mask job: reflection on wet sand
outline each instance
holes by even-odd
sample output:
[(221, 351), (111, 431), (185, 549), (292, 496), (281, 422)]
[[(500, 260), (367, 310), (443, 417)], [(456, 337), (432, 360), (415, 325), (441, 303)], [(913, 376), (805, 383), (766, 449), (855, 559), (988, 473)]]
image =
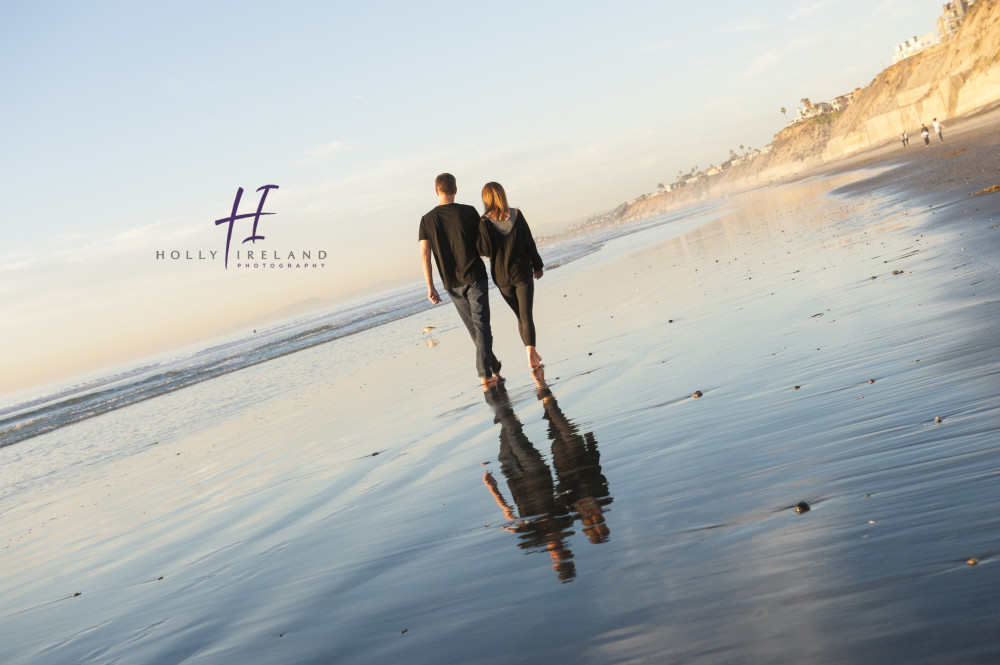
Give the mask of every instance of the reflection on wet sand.
[(596, 544), (607, 541), (610, 533), (604, 517), (605, 506), (612, 502), (606, 478), (602, 475), (596, 440), (591, 432), (581, 435), (575, 425), (564, 415), (551, 391), (539, 372), (537, 397), (542, 402), (550, 440), (555, 480), (541, 453), (529, 441), (513, 408), (502, 380), (485, 390), (484, 397), (496, 413), (495, 422), (501, 424), (499, 462), (515, 507), (507, 502), (492, 474), (487, 471), (483, 480), (511, 523), (504, 529), (519, 534), (519, 547), (537, 551), (544, 548), (550, 555), (559, 579), (565, 582), (575, 578), (576, 571), (568, 541), (574, 522), (579, 519), (590, 542)]

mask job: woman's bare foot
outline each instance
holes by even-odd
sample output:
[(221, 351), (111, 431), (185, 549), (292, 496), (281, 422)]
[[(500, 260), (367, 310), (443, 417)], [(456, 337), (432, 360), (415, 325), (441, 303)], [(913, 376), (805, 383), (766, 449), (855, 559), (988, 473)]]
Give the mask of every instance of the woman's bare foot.
[(537, 352), (535, 346), (525, 346), (528, 358), (529, 364), (532, 368), (538, 368), (543, 366), (542, 362), (542, 358)]

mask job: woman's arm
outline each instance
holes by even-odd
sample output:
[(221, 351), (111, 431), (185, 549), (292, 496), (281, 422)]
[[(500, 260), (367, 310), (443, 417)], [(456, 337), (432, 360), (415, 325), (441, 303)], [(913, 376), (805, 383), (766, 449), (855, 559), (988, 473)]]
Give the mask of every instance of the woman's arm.
[(544, 265), (539, 253), (531, 231), (522, 213), (518, 208), (518, 215), (524, 227), (522, 231), (523, 235), (523, 244), (525, 251), (531, 262), (535, 278), (540, 279), (542, 275)]

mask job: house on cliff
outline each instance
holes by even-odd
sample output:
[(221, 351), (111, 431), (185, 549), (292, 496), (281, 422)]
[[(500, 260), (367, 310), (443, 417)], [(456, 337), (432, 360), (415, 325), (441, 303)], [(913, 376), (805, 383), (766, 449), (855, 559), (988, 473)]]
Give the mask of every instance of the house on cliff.
[(956, 0), (943, 5), (943, 12), (936, 22), (937, 34), (941, 42), (947, 41), (953, 36), (964, 21), (969, 8), (970, 3), (965, 0)]
[(805, 106), (797, 108), (796, 117), (793, 122), (797, 122), (818, 116), (827, 114), (833, 112), (835, 109), (834, 105), (826, 102), (819, 102), (817, 103), (810, 103)]
[(931, 31), (920, 37), (915, 36), (896, 46), (893, 60), (895, 64), (931, 46), (948, 41), (953, 37), (964, 21), (972, 2), (965, 0), (955, 0), (942, 5), (942, 15), (936, 19), (936, 31)]
[(915, 36), (896, 46), (893, 60), (894, 64), (920, 52), (929, 47), (941, 43), (933, 30), (919, 37)]
[(841, 111), (847, 108), (853, 101), (855, 92), (861, 88), (859, 88), (854, 91), (839, 96), (830, 101), (833, 111)]

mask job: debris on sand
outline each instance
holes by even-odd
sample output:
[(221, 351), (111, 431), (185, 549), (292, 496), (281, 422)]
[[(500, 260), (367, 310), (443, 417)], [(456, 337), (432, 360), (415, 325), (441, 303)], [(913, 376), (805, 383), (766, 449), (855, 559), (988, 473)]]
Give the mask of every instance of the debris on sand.
[(796, 513), (801, 514), (806, 512), (810, 510), (811, 508), (807, 502), (802, 501), (797, 504), (794, 507)]

